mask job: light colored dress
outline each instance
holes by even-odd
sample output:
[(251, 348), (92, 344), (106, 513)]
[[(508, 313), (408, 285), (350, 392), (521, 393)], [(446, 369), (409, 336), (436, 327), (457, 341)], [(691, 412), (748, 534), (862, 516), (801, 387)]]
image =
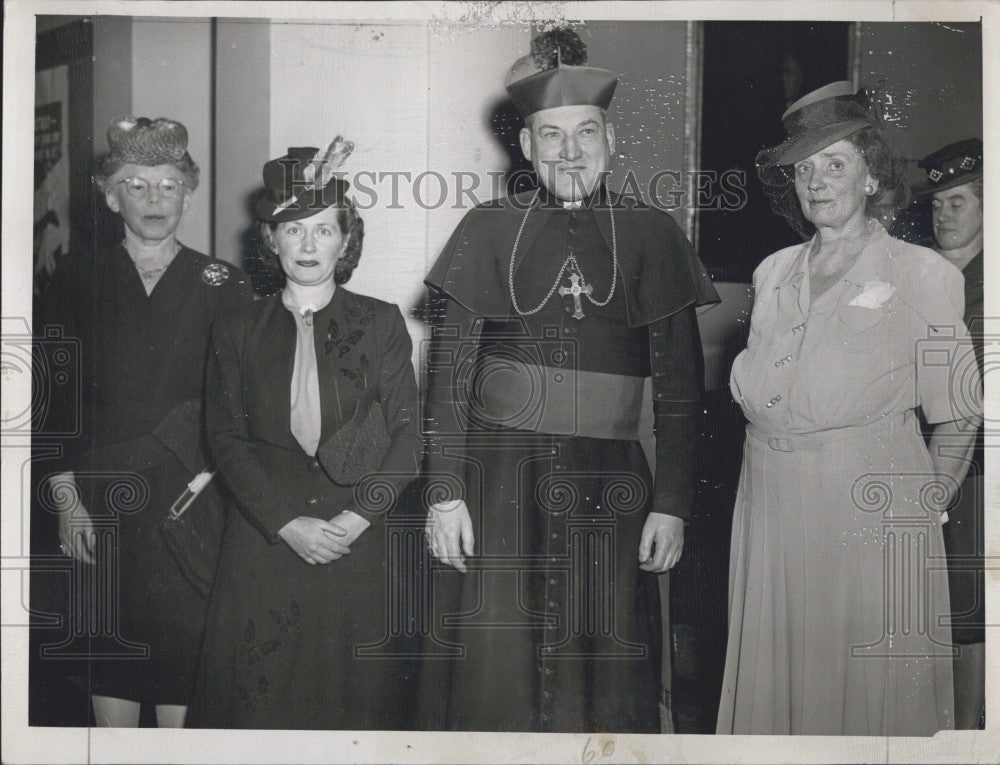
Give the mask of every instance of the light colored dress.
[(981, 381), (963, 320), (962, 273), (932, 251), (893, 239), (876, 224), (862, 254), (840, 282), (810, 304), (807, 243), (784, 249), (768, 257), (753, 274), (756, 294), (748, 346), (734, 362), (730, 388), (749, 420), (734, 518), (730, 568), (729, 640), (718, 723), (719, 733), (866, 735), (926, 735), (954, 726), (948, 591), (941, 528), (941, 490), (913, 410), (919, 405), (930, 423), (960, 419), (982, 410)]

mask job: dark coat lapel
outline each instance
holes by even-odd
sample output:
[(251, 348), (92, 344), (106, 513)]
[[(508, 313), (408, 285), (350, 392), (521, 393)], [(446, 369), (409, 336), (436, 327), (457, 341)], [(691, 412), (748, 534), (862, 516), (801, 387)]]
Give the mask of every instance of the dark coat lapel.
[(245, 345), (245, 384), (250, 395), (250, 416), (255, 436), (279, 446), (290, 448), (300, 448), (290, 430), (290, 388), (296, 341), (296, 332), (294, 319), (281, 303), (281, 295), (277, 294), (261, 300), (259, 312), (252, 324)]

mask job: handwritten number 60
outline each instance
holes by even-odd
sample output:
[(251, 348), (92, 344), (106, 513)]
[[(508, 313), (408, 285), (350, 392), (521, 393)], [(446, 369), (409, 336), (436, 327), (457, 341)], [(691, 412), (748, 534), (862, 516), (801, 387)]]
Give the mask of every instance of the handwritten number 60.
[[(592, 743), (593, 739), (588, 737), (583, 753), (582, 759), (583, 765), (589, 765), (598, 756), (598, 751), (592, 747)], [(600, 750), (600, 755), (604, 758), (610, 757), (614, 752), (615, 746), (613, 740), (609, 740), (603, 744)]]

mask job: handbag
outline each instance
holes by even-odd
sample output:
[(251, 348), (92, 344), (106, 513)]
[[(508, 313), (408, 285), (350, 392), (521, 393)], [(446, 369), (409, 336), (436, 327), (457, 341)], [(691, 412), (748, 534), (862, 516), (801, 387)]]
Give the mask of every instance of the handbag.
[(317, 449), (316, 457), (327, 474), (335, 483), (347, 486), (356, 484), (361, 478), (379, 469), (391, 443), (382, 408), (378, 401), (373, 401), (370, 406), (361, 409), (361, 401), (352, 418)]
[[(169, 550), (182, 574), (198, 592), (207, 597), (213, 583), (225, 522), (220, 495), (215, 491), (204, 491), (213, 478), (214, 473), (205, 468), (192, 480), (170, 508), (166, 516), (160, 523), (160, 529)], [(202, 501), (192, 510), (192, 504), (200, 497)]]

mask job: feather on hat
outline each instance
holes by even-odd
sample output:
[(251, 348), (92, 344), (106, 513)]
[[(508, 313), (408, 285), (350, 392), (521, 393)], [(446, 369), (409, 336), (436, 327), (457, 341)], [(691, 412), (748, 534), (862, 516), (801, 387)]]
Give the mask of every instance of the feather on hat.
[(312, 147), (291, 147), (285, 156), (267, 162), (263, 168), (264, 193), (255, 203), (255, 211), (262, 220), (275, 223), (305, 218), (343, 201), (350, 184), (336, 172), (354, 149), (353, 143), (338, 136), (323, 150)]

